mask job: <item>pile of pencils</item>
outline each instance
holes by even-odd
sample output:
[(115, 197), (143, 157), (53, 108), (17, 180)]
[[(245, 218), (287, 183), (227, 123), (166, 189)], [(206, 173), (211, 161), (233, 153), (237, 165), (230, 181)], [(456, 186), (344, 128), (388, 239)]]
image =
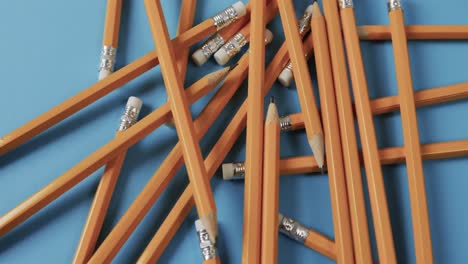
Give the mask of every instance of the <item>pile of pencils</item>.
[[(244, 180), (245, 191), (242, 254), (242, 263), (277, 263), (279, 232), (340, 263), (397, 263), (396, 254), (382, 169), (385, 164), (406, 163), (416, 259), (418, 263), (433, 263), (430, 225), (422, 160), (458, 157), (468, 155), (468, 140), (421, 145), (419, 136), (416, 107), (468, 98), (468, 84), (464, 83), (414, 92), (407, 40), (468, 39), (468, 26), (405, 26), (403, 7), (400, 0), (388, 0), (389, 26), (356, 26), (353, 0), (322, 0), (322, 8), (313, 0), (298, 20), (292, 0), (253, 0), (246, 4), (237, 2), (201, 23), (193, 26), (197, 0), (182, 0), (177, 36), (171, 41), (160, 0), (145, 0), (144, 4), (156, 49), (114, 72), (118, 42), (122, 0), (108, 0), (102, 52), (99, 70), (99, 81), (0, 139), (0, 155), (6, 154), (159, 64), (169, 100), (139, 121), (138, 116), (143, 103), (136, 97), (130, 97), (114, 138), (0, 218), (0, 236), (5, 235), (75, 186), (101, 167), (105, 167), (72, 263), (110, 263), (184, 163), (190, 182), (140, 257), (138, 263), (156, 263), (194, 205), (200, 218), (194, 223), (194, 235), (198, 235), (201, 257), (193, 262), (221, 263), (222, 255), (218, 251), (218, 226), (217, 209), (209, 181), (221, 167), (224, 180)], [(99, 246), (97, 242), (128, 149), (163, 124), (174, 125), (179, 141), (125, 213)], [(335, 236), (333, 240), (279, 213), (279, 175), (321, 172), (328, 174)], [(360, 40), (392, 40), (399, 95), (370, 100), (360, 45)], [(199, 142), (248, 76), (248, 96), (205, 159), (202, 155)], [(376, 115), (400, 110), (405, 146), (382, 149), (378, 148), (373, 118)], [(269, 99), (268, 110), (264, 114), (264, 98), (277, 80), (284, 86), (296, 85), (301, 112), (280, 117), (273, 97)], [(280, 131), (305, 130), (313, 155), (280, 159)], [(185, 89), (184, 84), (189, 58), (199, 67), (212, 57), (221, 65), (225, 65), (249, 43), (249, 48), (237, 62), (205, 76)], [(278, 15), (281, 19), (286, 40), (265, 69), (265, 47), (274, 36), (265, 26)], [(373, 259), (360, 165), (364, 165), (378, 255), (378, 259)], [(245, 128), (246, 132), (245, 162), (222, 163)], [(189, 106), (220, 85), (197, 119), (193, 120)], [(315, 98), (311, 75), (307, 60), (315, 59), (319, 98)], [(188, 48), (205, 39), (204, 43), (190, 56)], [(358, 138), (363, 149), (358, 150)], [(356, 119), (359, 135), (355, 130)]]

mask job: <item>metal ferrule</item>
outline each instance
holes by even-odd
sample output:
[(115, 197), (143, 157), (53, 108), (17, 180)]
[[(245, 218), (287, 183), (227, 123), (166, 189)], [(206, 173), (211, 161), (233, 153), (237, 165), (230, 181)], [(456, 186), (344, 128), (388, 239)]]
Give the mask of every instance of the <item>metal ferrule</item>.
[(212, 17), (211, 19), (213, 20), (214, 24), (217, 28), (217, 30), (219, 30), (225, 27), (233, 22), (238, 19), (238, 14), (235, 9), (231, 6), (230, 6)]
[(234, 37), (229, 40), (224, 46), (223, 44), (222, 50), (223, 48), (229, 57), (229, 59), (236, 55), (240, 51), (242, 47), (246, 45), (247, 43), (245, 36), (241, 33), (237, 33)]
[(231, 178), (232, 180), (243, 179), (245, 178), (245, 163), (233, 163), (233, 177)]
[(353, 0), (338, 0), (340, 8), (344, 9), (347, 8), (352, 8), (354, 7)]
[(198, 236), (199, 240), (199, 244), (203, 258), (206, 261), (217, 257), (217, 253), (216, 244), (212, 243), (209, 237), (209, 235), (202, 223), (198, 219), (196, 226)]
[(124, 131), (131, 127), (132, 125), (136, 123), (138, 118), (139, 112), (140, 111), (138, 108), (131, 106), (126, 106), (125, 110), (121, 117), (118, 131)]
[(287, 116), (280, 117), (279, 121), (280, 125), (281, 131), (290, 131), (292, 129), (292, 125), (291, 120), (289, 115)]
[(402, 4), (401, 0), (388, 0), (387, 5), (389, 13), (390, 12), (398, 9), (402, 9)]
[(293, 239), (299, 242), (304, 243), (304, 242), (308, 236), (308, 229), (299, 223), (290, 218), (284, 216), (280, 219), (279, 228), (280, 232), (292, 239)]
[(216, 33), (206, 41), (205, 42), (200, 49), (201, 49), (205, 57), (208, 58), (212, 56), (220, 47), (222, 47), (225, 42), (224, 38), (220, 35), (217, 33)]
[(305, 35), (306, 33), (310, 31), (311, 27), (310, 20), (311, 22), (312, 14), (307, 12), (306, 12), (298, 22), (298, 26), (299, 32), (301, 36)]
[(116, 55), (117, 49), (111, 46), (103, 46), (101, 53), (101, 58), (99, 67), (99, 71), (106, 70), (110, 71), (111, 72), (113, 71), (116, 60)]

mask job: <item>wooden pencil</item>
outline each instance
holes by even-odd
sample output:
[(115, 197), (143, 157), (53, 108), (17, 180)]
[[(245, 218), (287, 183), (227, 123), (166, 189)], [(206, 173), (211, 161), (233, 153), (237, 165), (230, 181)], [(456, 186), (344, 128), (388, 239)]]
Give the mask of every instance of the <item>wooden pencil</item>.
[(303, 244), (308, 247), (329, 258), (336, 261), (336, 257), (337, 255), (335, 242), (325, 236), (314, 230), (307, 228), (300, 223), (292, 219), (281, 214), (279, 214), (279, 229), (281, 233), (290, 238)]
[[(440, 142), (421, 145), (422, 157), (425, 160), (435, 160), (457, 158), (468, 156), (468, 140), (456, 140), (452, 141)], [(284, 176), (311, 173), (317, 173), (321, 171), (316, 162), (313, 156), (300, 156), (296, 157), (282, 158), (280, 161), (280, 175)], [(378, 154), (382, 165), (391, 165), (403, 163), (406, 161), (406, 155), (404, 147), (391, 147), (380, 149)], [(243, 165), (243, 162), (239, 163)]]
[[(214, 54), (214, 58), (219, 65), (224, 65), (233, 57), (240, 52), (242, 48), (250, 42), (250, 26), (251, 28), (250, 21), (237, 33), (230, 39)], [(275, 16), (278, 10), (276, 1), (273, 1), (266, 7), (265, 24), (269, 23)], [(266, 29), (265, 34), (265, 41), (268, 45), (272, 41), (273, 37), (273, 34), (270, 30)]]
[[(191, 188), (187, 187), (179, 198), (175, 205), (162, 224), (151, 241), (148, 245), (139, 259), (139, 263), (157, 262), (162, 253), (167, 246), (186, 217), (194, 206), (193, 195)], [(247, 101), (245, 100), (205, 160), (205, 165), (207, 169), (209, 178), (213, 176), (236, 141), (246, 127), (247, 111)], [(266, 70), (265, 75), (265, 86), (263, 86), (263, 97), (267, 94), (274, 82), (288, 60), (288, 54), (287, 47), (284, 43), (278, 51)], [(135, 212), (128, 217), (133, 217), (139, 213)], [(307, 37), (308, 41), (311, 42), (311, 37)], [(154, 189), (155, 184), (150, 187)]]
[(176, 66), (175, 53), (173, 46), (170, 39), (164, 15), (161, 4), (159, 0), (145, 0), (145, 5), (154, 41), (158, 49), (161, 70), (167, 93), (178, 137), (182, 145), (183, 155), (186, 162), (187, 173), (194, 189), (194, 195), (197, 206), (198, 215), (209, 235), (213, 243), (217, 240), (218, 231), (216, 207), (210, 184), (206, 176), (206, 169), (203, 163), (203, 158), (198, 141), (196, 138), (195, 129), (191, 115), (188, 101), (185, 94), (183, 84)]
[[(368, 90), (365, 70), (362, 57), (354, 12), (354, 7), (352, 2), (340, 1), (340, 10), (342, 27), (352, 85), (353, 95), (354, 93), (355, 110), (359, 129), (369, 194), (379, 258), (383, 262), (391, 262), (396, 263), (396, 256), (385, 187), (380, 161), (378, 157), (378, 148)], [(355, 237), (355, 255), (357, 263), (372, 263), (372, 258), (368, 230), (367, 216), (365, 210), (365, 205), (361, 204), (362, 207), (355, 209), (355, 214), (361, 213), (360, 219), (356, 219), (355, 223), (360, 223), (353, 225)], [(352, 184), (355, 186), (359, 185), (359, 192), (363, 194), (361, 177)], [(349, 182), (347, 186), (351, 186)], [(350, 187), (349, 191), (353, 191)]]
[(266, 264), (276, 264), (278, 261), (278, 235), (279, 191), (279, 180), (280, 136), (280, 131), (278, 111), (273, 99), (273, 97), (269, 105), (265, 121), (264, 138), (263, 180), (262, 217), (261, 259), (261, 263)]
[[(105, 217), (108, 208), (112, 197), (112, 195), (126, 155), (126, 150), (123, 151), (107, 164), (99, 184), (84, 228), (75, 255), (73, 262), (75, 264), (84, 264), (88, 261), (94, 251)], [(137, 120), (143, 102), (138, 97), (130, 97), (127, 103), (124, 114), (122, 115), (120, 125), (118, 130), (116, 136), (120, 135), (134, 124)]]
[[(468, 39), (468, 25), (406, 25), (405, 28), (406, 35), (409, 40), (464, 40)], [(361, 40), (390, 40), (391, 36), (390, 27), (385, 25), (366, 25), (358, 27), (359, 36)]]
[[(330, 52), (328, 48), (328, 41), (326, 33), (325, 21), (319, 7), (318, 3), (314, 2), (312, 10), (311, 28), (313, 32), (313, 41), (319, 92), (322, 110), (322, 117), (325, 135), (325, 143), (327, 147), (326, 155), (333, 217), (333, 222), (338, 258), (338, 262), (343, 262), (354, 263), (353, 250), (353, 238), (350, 211), (352, 216), (356, 217), (357, 213), (355, 207), (350, 208), (348, 203), (346, 179), (340, 135), (338, 115), (336, 105), (330, 57)], [(359, 235), (353, 234), (357, 237), (365, 236), (367, 232)], [(362, 242), (362, 238), (354, 241)], [(364, 218), (366, 217), (364, 209)], [(317, 159), (317, 164), (320, 164)]]
[[(197, 4), (197, 0), (182, 0), (181, 3), (179, 18), (179, 22), (177, 30), (177, 35), (180, 35), (192, 28), (193, 22), (195, 17), (195, 13)], [(177, 63), (178, 69), (182, 78), (182, 83), (184, 83), (185, 79), (188, 62), (189, 51), (189, 47), (181, 49), (178, 48)]]
[[(12, 210), (4, 215), (0, 219), (0, 237), (27, 219), (35, 213), (53, 201), (65, 192), (79, 183), (93, 172), (107, 163), (118, 154), (132, 146), (147, 135), (166, 122), (171, 118), (171, 110), (168, 102), (166, 103), (131, 127), (119, 136), (115, 138), (84, 159), (69, 170), (60, 176)], [(187, 89), (187, 96), (192, 103), (210, 91), (220, 82), (225, 78), (230, 69), (228, 67), (210, 74), (195, 83)], [(112, 78), (110, 75), (107, 79)]]
[(400, 0), (388, 0), (390, 22), (390, 26), (396, 71), (399, 94), (405, 151), (408, 153), (406, 160), (412, 217), (416, 257), (416, 261), (420, 263), (433, 263), (433, 258), (430, 227), (425, 186), (425, 182), (422, 162), (420, 142), (417, 119), (413, 85), (407, 41), (404, 24), (403, 12)]
[(250, 45), (248, 89), (247, 106), (248, 104), (247, 117), (246, 146), (246, 179), (244, 187), (244, 212), (242, 250), (242, 263), (246, 264), (251, 263), (260, 263), (261, 243), (261, 224), (262, 220), (261, 213), (262, 188), (263, 138), (263, 114), (264, 100), (263, 89), (264, 91), (265, 70), (264, 66), (265, 62), (265, 28), (266, 6), (266, 0), (257, 0), (252, 3), (250, 27), (251, 38)]
[(122, 5), (122, 0), (108, 0), (107, 3), (105, 23), (104, 29), (103, 44), (101, 55), (101, 59), (99, 69), (99, 74), (98, 79), (101, 80), (110, 75), (113, 71), (115, 66), (116, 56), (118, 45), (119, 36)]
[[(139, 76), (150, 69), (159, 64), (158, 55), (156, 50), (148, 53), (104, 79), (92, 85), (86, 89), (80, 92), (15, 130), (0, 138), (0, 155), (7, 153), (37, 135), (48, 129), (99, 99)], [(220, 20), (218, 14), (208, 19), (175, 38), (172, 40), (174, 47), (178, 48), (183, 47), (188, 47), (200, 41), (210, 34), (220, 30), (239, 17), (245, 15), (245, 11), (238, 4), (237, 9), (241, 12), (231, 12), (231, 14), (236, 14), (236, 16), (230, 16), (225, 20)], [(232, 6), (227, 9), (231, 10), (235, 8)], [(226, 13), (224, 11), (219, 13)]]
[[(93, 263), (110, 262), (151, 208), (159, 196), (167, 186), (176, 173), (182, 166), (184, 161), (182, 152), (181, 145), (177, 144), (136, 198), (96, 251), (89, 263)], [(225, 81), (200, 114), (194, 124), (197, 131), (198, 139), (201, 139), (206, 133), (217, 117), (246, 77), (248, 69), (248, 57), (243, 57), (239, 62), (238, 66), (232, 69)]]
[[(422, 90), (414, 93), (416, 107), (422, 107), (454, 101), (468, 98), (468, 83), (457, 84), (432, 88)], [(400, 110), (400, 101), (398, 96), (388, 96), (371, 100), (370, 101), (371, 110), (373, 115), (378, 115), (392, 112)], [(279, 118), (282, 125), (282, 130), (284, 131), (304, 129), (303, 113), (296, 113), (288, 115)]]
[(299, 31), (294, 9), (293, 4), (291, 0), (284, 1), (278, 1), (280, 15), (284, 31), (289, 54), (291, 61), (299, 98), (301, 109), (304, 114), (307, 136), (309, 144), (319, 164), (323, 165), (325, 155), (323, 133), (319, 114), (315, 99), (310, 75), (308, 69), (303, 50), (301, 46), (301, 38)]

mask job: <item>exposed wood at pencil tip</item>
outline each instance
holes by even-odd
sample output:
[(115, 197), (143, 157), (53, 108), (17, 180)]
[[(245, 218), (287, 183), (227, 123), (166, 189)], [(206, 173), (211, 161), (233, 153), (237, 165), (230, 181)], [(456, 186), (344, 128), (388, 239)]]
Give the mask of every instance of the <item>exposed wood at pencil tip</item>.
[[(277, 107), (275, 103), (273, 102), (272, 101), (269, 105), (266, 118), (266, 123), (273, 122), (279, 122), (279, 117)], [(272, 100), (273, 99), (275, 97), (271, 97)]]
[(312, 9), (312, 17), (316, 17), (323, 16), (318, 3), (317, 1), (314, 1)]
[(208, 81), (211, 85), (215, 85), (223, 81), (228, 75), (232, 69), (231, 67), (226, 67), (222, 69), (215, 72), (211, 73), (206, 76)]

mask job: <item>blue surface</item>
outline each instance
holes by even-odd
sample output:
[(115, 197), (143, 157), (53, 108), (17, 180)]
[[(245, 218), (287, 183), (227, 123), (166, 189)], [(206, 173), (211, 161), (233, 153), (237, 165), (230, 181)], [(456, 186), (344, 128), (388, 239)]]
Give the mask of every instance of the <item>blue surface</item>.
[[(0, 135), (4, 135), (95, 82), (104, 21), (106, 1), (37, 1), (15, 0), (0, 3), (0, 66), (1, 116)], [(127, 96), (136, 95), (144, 100), (143, 116), (165, 102), (165, 92), (159, 69), (155, 68), (16, 150), (0, 158), (0, 216), (7, 212), (99, 147), (113, 138)], [(0, 240), (0, 263), (68, 263), (72, 260), (101, 173), (102, 168), (66, 194)], [(468, 164), (465, 158), (424, 162), (435, 263), (465, 263), (468, 259), (466, 247), (468, 234), (468, 206), (466, 193)], [(174, 130), (162, 127), (130, 149), (99, 241), (105, 237), (123, 214), (171, 149), (177, 138)], [(454, 41), (410, 42), (410, 49), (415, 89), (419, 90), (467, 81), (468, 43)], [(301, 176), (281, 178), (280, 207), (282, 212), (327, 235), (334, 237), (327, 176)], [(220, 252), (224, 263), (240, 263), (241, 255), (243, 200), (243, 183), (214, 179), (213, 183), (219, 215), (221, 237)], [(384, 173), (399, 263), (415, 263), (413, 239), (405, 165), (384, 166)], [(467, 101), (460, 101), (418, 109), (421, 142), (426, 143), (468, 138)], [(165, 192), (114, 260), (117, 264), (135, 262), (187, 184), (186, 172), (181, 170)], [(129, 63), (154, 48), (142, 1), (124, 0), (117, 69)], [(391, 43), (362, 43), (371, 97), (375, 98), (397, 94)], [(405, 18), (408, 24), (468, 24), (466, 13), (468, 3), (464, 0), (439, 1), (433, 0), (420, 1), (410, 0), (406, 2)], [(199, 263), (201, 259), (193, 225), (196, 214), (193, 210), (162, 257), (160, 263)], [(280, 235), (279, 246), (279, 263), (332, 263), (329, 259)], [(376, 117), (379, 147), (402, 145), (400, 114), (395, 113)], [(388, 24), (385, 1), (356, 1), (356, 16), (359, 24)], [(201, 143), (205, 157), (222, 132), (246, 94), (245, 84)], [(282, 157), (310, 154), (303, 132), (282, 134)], [(272, 91), (283, 114), (297, 112), (299, 108), (295, 89), (283, 89), (277, 83)], [(197, 24), (234, 1), (226, 0), (211, 1), (199, 0), (196, 15)], [(179, 1), (163, 1), (170, 34), (174, 36), (178, 19)], [(207, 73), (220, 68), (211, 60), (203, 68), (189, 66), (186, 84), (190, 84)], [(275, 39), (268, 51), (268, 62), (283, 40), (281, 24), (278, 16), (268, 27), (275, 33)], [(244, 134), (225, 161), (244, 161)], [(203, 98), (191, 108), (196, 116), (209, 98)], [(298, 16), (310, 1), (295, 1)]]

